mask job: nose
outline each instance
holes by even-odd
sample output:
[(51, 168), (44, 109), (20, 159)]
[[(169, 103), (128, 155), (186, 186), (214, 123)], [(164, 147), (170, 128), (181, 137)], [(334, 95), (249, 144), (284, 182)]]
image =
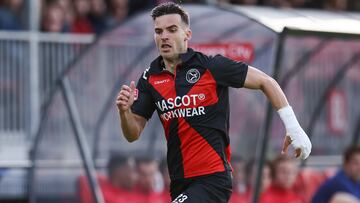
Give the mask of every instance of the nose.
[(166, 32), (162, 32), (162, 35), (161, 33), (160, 37), (162, 40), (166, 40), (170, 38), (169, 37), (168, 32), (164, 31)]

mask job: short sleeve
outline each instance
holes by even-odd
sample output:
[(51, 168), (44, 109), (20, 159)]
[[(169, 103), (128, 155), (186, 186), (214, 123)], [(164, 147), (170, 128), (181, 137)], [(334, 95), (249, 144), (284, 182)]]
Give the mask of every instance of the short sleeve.
[(235, 61), (220, 55), (217, 55), (213, 57), (210, 57), (208, 63), (208, 67), (213, 76), (219, 85), (232, 87), (239, 88), (244, 86), (245, 81), (248, 69), (248, 65), (247, 64), (243, 62)]
[(134, 102), (131, 108), (131, 109), (133, 113), (141, 116), (147, 119), (147, 120), (151, 118), (152, 115), (155, 110), (155, 106), (149, 87), (147, 80), (142, 77), (138, 80), (138, 81), (136, 89), (137, 89), (137, 97)]

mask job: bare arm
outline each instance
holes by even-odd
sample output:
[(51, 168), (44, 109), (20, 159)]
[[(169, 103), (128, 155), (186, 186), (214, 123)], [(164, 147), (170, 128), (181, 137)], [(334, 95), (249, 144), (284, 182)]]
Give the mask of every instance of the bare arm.
[(278, 84), (274, 79), (267, 75), (263, 72), (257, 69), (250, 66), (249, 67), (248, 71), (244, 85), (245, 88), (254, 89), (259, 89), (265, 94), (276, 110), (278, 110), (283, 107), (289, 105), (284, 93)]
[(272, 78), (261, 71), (253, 67), (249, 66), (247, 74), (244, 85), (245, 88), (256, 89), (260, 89), (267, 97), (273, 106), (277, 111), (286, 128), (286, 135), (283, 142), (282, 153), (287, 153), (288, 148), (290, 144), (294, 147), (295, 151), (295, 156), (305, 160), (309, 155), (311, 151), (312, 146), (310, 141), (308, 137), (298, 122), (294, 113), (286, 98), (285, 94), (277, 82)]
[(135, 84), (133, 80), (130, 84), (130, 87), (126, 85), (123, 85), (117, 97), (116, 102), (119, 114), (120, 120), (120, 125), (122, 129), (124, 137), (130, 142), (132, 142), (136, 140), (140, 137), (140, 135), (144, 128), (147, 121), (144, 117), (137, 115), (133, 113), (132, 112), (130, 107), (131, 107), (134, 101), (134, 96)]

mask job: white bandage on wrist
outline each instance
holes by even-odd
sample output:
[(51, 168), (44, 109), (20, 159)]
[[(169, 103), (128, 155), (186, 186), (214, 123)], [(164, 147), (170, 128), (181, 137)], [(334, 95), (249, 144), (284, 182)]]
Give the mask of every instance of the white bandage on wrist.
[(278, 112), (280, 117), (284, 124), (287, 131), (291, 130), (292, 129), (300, 127), (300, 124), (298, 122), (293, 110), (291, 106), (288, 105), (282, 108), (277, 111)]
[(284, 124), (286, 129), (287, 135), (289, 135), (292, 141), (292, 146), (296, 149), (300, 148), (302, 152), (300, 156), (301, 159), (306, 159), (309, 155), (311, 151), (312, 146), (310, 141), (308, 137), (302, 128), (297, 120), (293, 110), (291, 106), (288, 105), (278, 110), (279, 115)]

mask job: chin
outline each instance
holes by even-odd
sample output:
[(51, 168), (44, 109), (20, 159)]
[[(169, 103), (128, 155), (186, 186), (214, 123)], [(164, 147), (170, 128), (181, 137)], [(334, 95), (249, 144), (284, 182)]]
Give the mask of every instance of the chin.
[(174, 58), (174, 54), (170, 53), (162, 53), (161, 56), (165, 59), (166, 59), (170, 60)]

